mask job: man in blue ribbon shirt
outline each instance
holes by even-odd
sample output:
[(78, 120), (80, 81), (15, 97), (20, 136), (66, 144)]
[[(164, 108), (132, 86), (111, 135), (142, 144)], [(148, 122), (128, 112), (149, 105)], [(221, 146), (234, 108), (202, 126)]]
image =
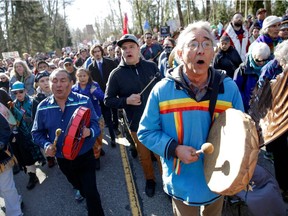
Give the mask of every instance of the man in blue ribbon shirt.
[[(66, 177), (68, 181), (72, 184), (74, 188), (80, 190), (81, 195), (86, 198), (87, 208), (89, 216), (100, 216), (104, 215), (99, 194), (96, 185), (95, 158), (92, 149), (97, 137), (100, 133), (97, 117), (93, 107), (92, 103), (88, 97), (75, 93), (71, 92), (71, 89), (73, 82), (69, 74), (64, 70), (58, 70), (51, 73), (49, 80), (53, 95), (45, 99), (38, 105), (33, 127), (32, 131), (32, 135), (35, 143), (39, 144), (45, 151), (45, 155), (53, 157), (56, 156), (59, 167)], [(62, 149), (66, 131), (71, 117), (76, 109), (81, 106), (89, 108), (91, 112), (90, 127), (83, 127), (82, 136), (85, 140), (81, 148), (77, 157), (73, 160), (69, 160), (64, 158), (62, 153)], [(62, 130), (57, 142), (56, 147), (52, 144), (55, 138), (55, 133), (58, 128)]]

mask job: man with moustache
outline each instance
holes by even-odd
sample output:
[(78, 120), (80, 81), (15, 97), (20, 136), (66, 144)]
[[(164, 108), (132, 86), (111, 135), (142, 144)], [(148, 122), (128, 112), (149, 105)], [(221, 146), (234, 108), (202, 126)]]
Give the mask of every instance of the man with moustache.
[(249, 44), (250, 46), (249, 38), (249, 34), (247, 30), (243, 25), (243, 17), (241, 13), (237, 12), (238, 13), (235, 13), (231, 21), (224, 32), (223, 35), (228, 35), (230, 38), (231, 46), (232, 46), (236, 49), (240, 56), (243, 62), (245, 61), (245, 57), (248, 50)]
[[(139, 158), (145, 176), (146, 182), (145, 192), (148, 197), (154, 196), (155, 190), (155, 178), (153, 164), (150, 151), (139, 141), (136, 133), (138, 128), (139, 122), (147, 101), (150, 92), (155, 83), (160, 80), (160, 74), (156, 64), (154, 63), (140, 58), (140, 49), (137, 38), (134, 35), (126, 34), (116, 43), (122, 49), (122, 58), (120, 63), (117, 68), (112, 71), (109, 77), (105, 93), (104, 100), (105, 105), (112, 108), (124, 109), (127, 115), (130, 133), (136, 145)], [(156, 156), (158, 160), (159, 163), (159, 156)], [(151, 85), (147, 85), (151, 82)], [(155, 78), (154, 81), (151, 79)]]

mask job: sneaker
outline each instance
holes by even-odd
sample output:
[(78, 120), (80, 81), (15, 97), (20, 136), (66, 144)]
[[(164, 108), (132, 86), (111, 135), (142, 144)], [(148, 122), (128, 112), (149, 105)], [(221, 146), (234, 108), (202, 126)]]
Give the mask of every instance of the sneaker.
[(153, 197), (155, 193), (155, 188), (156, 184), (154, 180), (152, 179), (148, 179), (150, 180), (146, 180), (145, 192), (148, 197)]
[(18, 174), (21, 170), (20, 166), (17, 164), (16, 163), (13, 167), (13, 173), (14, 175)]
[(25, 187), (29, 190), (33, 189), (39, 181), (39, 180), (35, 173), (28, 173), (29, 177), (29, 180), (27, 186)]
[(116, 141), (114, 140), (111, 141), (111, 145), (114, 149), (116, 146)]
[(117, 128), (113, 130), (115, 131), (114, 132), (116, 136), (119, 136), (121, 133), (119, 129)]
[(75, 199), (77, 202), (80, 202), (84, 200), (84, 197), (82, 197), (79, 190), (76, 190)]
[(49, 169), (50, 168), (54, 167), (56, 163), (55, 162), (55, 158), (53, 157), (47, 157), (48, 165)]
[(135, 158), (138, 156), (137, 150), (133, 145), (133, 148), (130, 144), (129, 150), (131, 154), (132, 157)]
[(105, 154), (105, 152), (101, 147), (100, 156), (104, 156)]
[(100, 170), (100, 158), (97, 158), (95, 161), (95, 168), (96, 170)]

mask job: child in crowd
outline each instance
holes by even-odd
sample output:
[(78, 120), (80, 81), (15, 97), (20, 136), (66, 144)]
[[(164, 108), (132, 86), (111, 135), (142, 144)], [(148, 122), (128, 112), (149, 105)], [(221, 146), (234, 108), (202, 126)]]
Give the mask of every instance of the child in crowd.
[(220, 43), (219, 48), (220, 48), (219, 52), (215, 55), (214, 62), (214, 68), (217, 69), (225, 70), (227, 75), (233, 79), (234, 72), (239, 66), (242, 62), (242, 61), (238, 53), (235, 48), (231, 46), (229, 36), (225, 36), (227, 35), (220, 37)]

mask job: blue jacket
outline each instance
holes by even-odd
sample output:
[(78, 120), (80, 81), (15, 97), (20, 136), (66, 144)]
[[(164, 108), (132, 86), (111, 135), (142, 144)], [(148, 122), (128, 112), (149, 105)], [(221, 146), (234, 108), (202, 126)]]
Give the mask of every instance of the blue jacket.
[[(161, 158), (163, 173), (162, 175), (164, 191), (171, 196), (179, 200), (184, 201), (186, 205), (196, 206), (205, 205), (213, 202), (220, 197), (208, 188), (205, 178), (204, 171), (204, 156), (200, 155), (199, 160), (194, 163), (186, 164), (181, 163), (181, 169), (180, 174), (176, 174), (174, 168), (175, 150), (181, 139), (184, 145), (190, 146), (196, 149), (200, 149), (202, 144), (206, 142), (211, 124), (211, 117), (208, 109), (211, 92), (213, 91), (212, 86), (215, 71), (210, 68), (211, 78), (208, 90), (206, 94), (201, 101), (197, 102), (192, 92), (183, 79), (182, 70), (182, 64), (173, 70), (169, 70), (167, 77), (158, 82), (152, 90), (148, 99), (144, 112), (140, 121), (138, 132), (138, 138), (146, 147), (160, 156)], [(214, 114), (218, 114), (232, 107), (238, 109), (243, 110), (243, 105), (241, 96), (236, 85), (231, 78), (226, 77), (223, 81), (219, 88), (219, 92)], [(173, 145), (176, 141), (177, 145)]]
[(92, 103), (88, 97), (81, 95), (77, 93), (71, 92), (68, 97), (66, 103), (64, 113), (56, 102), (53, 95), (43, 100), (38, 106), (32, 130), (32, 135), (35, 143), (41, 146), (40, 147), (44, 148), (53, 142), (55, 138), (55, 133), (58, 128), (62, 128), (62, 132), (58, 139), (57, 144), (57, 148), (56, 157), (63, 158), (62, 152), (63, 142), (65, 137), (65, 133), (68, 129), (67, 127), (72, 116), (74, 112), (78, 107), (83, 106), (89, 108), (91, 111), (90, 128), (91, 132), (91, 136), (85, 138), (85, 140), (79, 153), (81, 155), (89, 151), (93, 146), (96, 140), (100, 133), (100, 129), (98, 124), (98, 120)]
[[(92, 102), (97, 115), (99, 118), (101, 115), (101, 109), (99, 103), (101, 100), (102, 102), (104, 98), (104, 94), (100, 87), (98, 83), (93, 81), (93, 83), (91, 84), (88, 83), (85, 88), (86, 89), (81, 89), (80, 85), (78, 82), (72, 86), (72, 91), (86, 96), (89, 97)], [(92, 86), (92, 85), (97, 88), (92, 92), (92, 94), (91, 95), (90, 90)]]
[(241, 64), (235, 71), (234, 77), (234, 81), (235, 81), (240, 91), (244, 105), (245, 111), (247, 113), (250, 107), (249, 103), (251, 98), (251, 96), (261, 74), (261, 69), (265, 65), (261, 66), (256, 66), (251, 54), (249, 54), (246, 59), (246, 62)]

